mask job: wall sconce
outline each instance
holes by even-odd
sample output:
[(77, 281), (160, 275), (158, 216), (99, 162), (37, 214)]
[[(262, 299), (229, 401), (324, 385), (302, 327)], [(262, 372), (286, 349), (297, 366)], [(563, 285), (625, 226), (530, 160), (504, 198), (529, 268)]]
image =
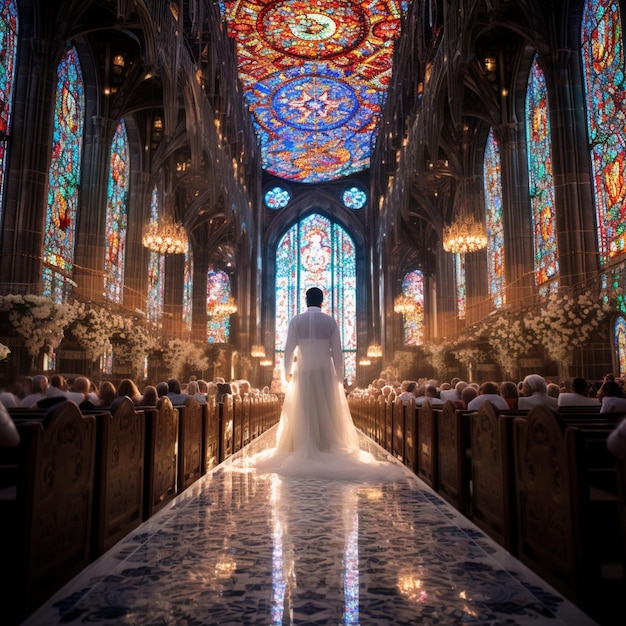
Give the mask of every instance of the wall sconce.
[(484, 60), (484, 67), (486, 72), (489, 73), (495, 73), (497, 68), (496, 61), (497, 60), (493, 57), (486, 57)]

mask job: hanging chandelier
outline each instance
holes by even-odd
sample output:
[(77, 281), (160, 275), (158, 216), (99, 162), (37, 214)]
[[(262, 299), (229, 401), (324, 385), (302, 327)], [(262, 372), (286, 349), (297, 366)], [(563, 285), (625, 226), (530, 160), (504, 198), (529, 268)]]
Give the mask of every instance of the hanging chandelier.
[(255, 344), (251, 346), (251, 356), (254, 357), (261, 358), (265, 358), (266, 354), (265, 351), (264, 346)]
[(359, 362), (359, 366), (363, 366), (364, 367), (372, 365), (370, 360), (366, 358), (362, 358)]
[(461, 255), (487, 248), (488, 240), (484, 220), (476, 219), (476, 215), (484, 215), (484, 202), (478, 188), (478, 182), (473, 176), (459, 180), (457, 185), (452, 222), (443, 228), (443, 246), (445, 251)]
[(394, 303), (394, 312), (405, 315), (410, 315), (414, 313), (417, 308), (416, 303), (414, 299), (404, 294), (401, 294), (395, 298)]
[(450, 225), (444, 227), (443, 236), (443, 246), (445, 251), (452, 253), (463, 254), (483, 249), (487, 247), (488, 241), (486, 231), (484, 224), (478, 221), (472, 216), (467, 213), (458, 214)]
[(208, 315), (215, 318), (225, 318), (237, 313), (237, 306), (231, 295), (225, 301), (214, 301), (208, 304), (207, 309)]
[(170, 216), (163, 216), (157, 221), (151, 221), (145, 230), (142, 241), (144, 246), (154, 252), (161, 254), (185, 254), (188, 250), (188, 239), (186, 231), (183, 225), (174, 221)]
[(263, 367), (267, 367), (272, 366), (273, 363), (271, 359), (262, 359), (259, 363), (259, 365)]
[(367, 353), (367, 357), (370, 358), (379, 358), (383, 356), (383, 352), (381, 346), (377, 344), (370, 344), (372, 345), (368, 346)]

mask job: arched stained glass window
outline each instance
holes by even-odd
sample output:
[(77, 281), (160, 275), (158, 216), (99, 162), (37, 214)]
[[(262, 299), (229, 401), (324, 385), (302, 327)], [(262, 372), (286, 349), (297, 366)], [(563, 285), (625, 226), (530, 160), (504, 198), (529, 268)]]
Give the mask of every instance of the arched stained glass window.
[(534, 241), (534, 268), (536, 285), (542, 287), (558, 274), (558, 254), (557, 247), (551, 137), (547, 87), (544, 73), (539, 64), (537, 55), (532, 64), (526, 93), (526, 133), (529, 177), (529, 190)]
[(10, 132), (13, 107), (13, 93), (16, 70), (18, 39), (18, 13), (16, 4), (14, 0), (4, 0), (0, 13), (0, 101), (3, 105), (0, 109), (0, 218), (1, 220), (4, 201), (4, 189), (7, 143)]
[(123, 119), (119, 123), (113, 138), (110, 156), (110, 167), (107, 194), (106, 229), (106, 240), (104, 274), (104, 295), (115, 302), (122, 302), (123, 296), (125, 249), (127, 226), (127, 202), (130, 178), (130, 151), (125, 123)]
[(207, 327), (207, 338), (209, 343), (228, 343), (230, 332), (230, 317), (217, 317), (210, 315), (211, 308), (217, 303), (223, 303), (227, 301), (231, 294), (231, 286), (229, 277), (223, 270), (209, 270), (207, 276), (207, 309), (209, 313)]
[(57, 69), (57, 79), (56, 100), (53, 124), (52, 151), (48, 175), (48, 187), (46, 221), (43, 252), (44, 267), (43, 274), (43, 294), (52, 296), (57, 302), (62, 301), (68, 294), (73, 269), (76, 223), (78, 208), (78, 193), (80, 181), (85, 108), (84, 82), (76, 48), (72, 47), (65, 53)]
[(500, 148), (492, 129), (487, 140), (484, 158), (484, 182), (486, 225), (488, 240), (487, 256), (488, 266), (489, 293), (494, 306), (498, 308), (502, 307), (505, 303), (504, 238)]
[(356, 327), (356, 254), (353, 240), (342, 227), (319, 214), (311, 214), (290, 228), (280, 240), (276, 250), (276, 328), (275, 332), (276, 366), (282, 369), (288, 325), (292, 317), (306, 309), (305, 292), (311, 287), (319, 287), (324, 293), (323, 310), (334, 317), (339, 326), (344, 354), (345, 377), (352, 382), (356, 373), (357, 332)]
[(614, 336), (615, 348), (617, 355), (619, 374), (622, 377), (626, 375), (626, 320), (621, 316), (617, 318), (614, 327)]
[(457, 308), (457, 312), (459, 319), (464, 319), (466, 314), (466, 284), (465, 261), (465, 254), (454, 253), (455, 272), (456, 292)]
[(406, 274), (402, 281), (402, 294), (413, 301), (415, 305), (415, 311), (408, 314), (404, 314), (404, 344), (407, 346), (413, 346), (422, 344), (424, 340), (424, 278), (422, 272), (417, 269)]
[(604, 264), (626, 251), (626, 96), (625, 63), (619, 2), (615, 0), (586, 0), (583, 13), (581, 36), (581, 50), (586, 98), (587, 130), (589, 139), (600, 256), (600, 263)]
[(183, 308), (183, 321), (187, 330), (191, 332), (192, 326), (192, 313), (193, 291), (193, 278), (194, 272), (193, 257), (191, 249), (190, 247), (185, 255), (184, 271)]
[[(162, 317), (164, 298), (164, 277), (165, 255), (151, 251), (149, 256), (148, 271), (147, 313), (147, 319), (154, 322), (158, 321)], [(159, 218), (159, 194), (155, 185), (151, 193), (150, 211), (150, 222), (156, 222)]]

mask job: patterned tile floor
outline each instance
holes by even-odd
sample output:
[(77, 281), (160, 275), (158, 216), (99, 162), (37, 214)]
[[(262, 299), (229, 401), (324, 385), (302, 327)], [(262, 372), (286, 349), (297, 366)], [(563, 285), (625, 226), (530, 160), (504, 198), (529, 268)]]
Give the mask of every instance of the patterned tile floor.
[[(264, 475), (242, 470), (246, 456), (273, 444), (275, 438), (272, 430), (181, 494), (168, 509), (161, 511), (76, 577), (24, 623), (29, 626), (47, 626), (55, 624), (110, 624), (200, 626), (313, 624), (318, 625), (437, 625), (468, 624), (502, 626), (540, 625), (587, 626), (595, 623), (498, 546), (406, 469), (406, 479), (390, 484), (362, 483)], [(363, 437), (362, 446), (380, 457), (388, 456), (378, 445)]]

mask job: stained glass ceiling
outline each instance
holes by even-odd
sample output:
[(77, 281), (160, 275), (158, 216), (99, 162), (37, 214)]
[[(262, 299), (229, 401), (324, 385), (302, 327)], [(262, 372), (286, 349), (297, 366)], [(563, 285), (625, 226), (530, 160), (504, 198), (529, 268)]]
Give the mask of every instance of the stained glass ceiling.
[(220, 4), (231, 36), (237, 41), (239, 75), (260, 143), (264, 170), (283, 179), (310, 183), (334, 180), (368, 168), (376, 130), (391, 75), (393, 44), (400, 31), (402, 11), (406, 11), (407, 0), (227, 0)]

